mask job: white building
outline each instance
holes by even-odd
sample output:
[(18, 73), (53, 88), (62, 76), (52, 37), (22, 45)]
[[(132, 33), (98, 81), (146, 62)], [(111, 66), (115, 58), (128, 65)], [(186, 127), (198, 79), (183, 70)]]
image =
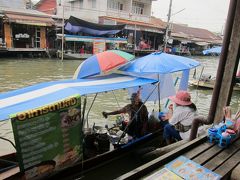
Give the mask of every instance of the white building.
[[(137, 21), (149, 22), (150, 21), (151, 13), (152, 0), (58, 0), (56, 8), (56, 16), (59, 18), (63, 17), (63, 12), (64, 14), (64, 18), (67, 19), (71, 16), (74, 16), (78, 18), (92, 22), (98, 23), (99, 22), (99, 18), (97, 17), (104, 16), (109, 16), (119, 18), (132, 20)], [(106, 21), (105, 24), (107, 23)]]
[(141, 37), (147, 40), (151, 41), (151, 46), (153, 49), (157, 49), (158, 45), (162, 43), (165, 25), (161, 20), (151, 17), (152, 5), (152, 0), (40, 0), (35, 6), (37, 10), (50, 14), (52, 14), (52, 16), (56, 21), (56, 25), (60, 27), (63, 25), (62, 18), (66, 20), (71, 16), (87, 21), (94, 23), (108, 24), (113, 25), (122, 24), (126, 24), (125, 30), (125, 34), (127, 34), (128, 38), (130, 44), (138, 45)]

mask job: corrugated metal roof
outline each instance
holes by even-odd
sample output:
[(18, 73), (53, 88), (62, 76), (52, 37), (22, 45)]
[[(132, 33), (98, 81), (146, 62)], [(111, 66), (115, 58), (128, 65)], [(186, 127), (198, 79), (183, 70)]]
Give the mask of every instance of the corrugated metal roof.
[(26, 24), (42, 26), (50, 26), (54, 25), (54, 20), (48, 17), (40, 17), (24, 15), (14, 14), (5, 14), (6, 17), (9, 22), (13, 22), (22, 24)]
[(107, 16), (101, 16), (100, 18), (113, 20), (114, 21), (125, 24), (139, 25), (144, 26), (153, 26), (153, 24), (145, 22), (139, 21), (130, 20), (126, 19), (118, 18)]
[(7, 13), (22, 14), (29, 15), (40, 16), (51, 17), (51, 16), (45, 13), (35, 10), (29, 9), (13, 8), (5, 8), (0, 6), (0, 11), (4, 12), (2, 13)]
[(174, 37), (184, 37), (193, 41), (197, 41), (216, 42), (221, 42), (222, 40), (222, 38), (209, 31), (205, 29), (189, 27), (187, 26), (176, 24), (172, 24), (171, 35)]
[(159, 28), (164, 29), (166, 28), (166, 23), (164, 22), (160, 19), (152, 16), (150, 20), (151, 23), (155, 25), (155, 26)]
[[(150, 17), (152, 18), (151, 19), (149, 22), (137, 21), (125, 19), (112, 17), (108, 16), (101, 16), (100, 19), (104, 19), (111, 20), (118, 22), (118, 23), (127, 24), (126, 28), (127, 26), (129, 29), (133, 29), (129, 26), (132, 26), (134, 28), (135, 24), (137, 26), (144, 27), (144, 29), (140, 28), (141, 30), (146, 31), (159, 33), (163, 33), (164, 25), (163, 27), (164, 22), (159, 19)], [(139, 30), (139, 27), (137, 27), (137, 30)]]
[(22, 9), (20, 8), (24, 9), (25, 8), (25, 4), (24, 0), (0, 0), (0, 7), (7, 8), (7, 7), (12, 8), (18, 8)]

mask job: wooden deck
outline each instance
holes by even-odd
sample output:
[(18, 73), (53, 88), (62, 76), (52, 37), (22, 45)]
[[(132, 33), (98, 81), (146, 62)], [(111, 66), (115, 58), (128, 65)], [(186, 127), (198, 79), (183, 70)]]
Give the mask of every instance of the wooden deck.
[(206, 136), (202, 137), (194, 140), (180, 147), (175, 150), (164, 155), (138, 168), (119, 177), (118, 179), (134, 179), (143, 177), (147, 177), (164, 167), (164, 165), (175, 159), (178, 156), (182, 155), (190, 159), (208, 169), (222, 176), (222, 179), (230, 179), (231, 173), (234, 168), (240, 163), (240, 140), (239, 136), (228, 148), (221, 148), (216, 144), (209, 143)]

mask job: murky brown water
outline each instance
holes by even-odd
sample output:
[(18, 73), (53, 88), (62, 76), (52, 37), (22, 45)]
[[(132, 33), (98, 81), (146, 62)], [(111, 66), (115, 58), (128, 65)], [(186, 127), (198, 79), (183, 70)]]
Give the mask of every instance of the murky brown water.
[[(73, 60), (66, 60), (62, 61), (58, 60), (40, 59), (0, 59), (0, 93), (12, 90), (42, 82), (65, 79), (71, 78), (81, 61)], [(99, 94), (89, 115), (89, 125), (91, 126), (94, 122), (98, 125), (103, 125), (107, 123), (105, 119), (102, 117), (101, 112), (104, 110), (113, 110), (119, 108), (118, 102), (120, 106), (126, 105), (128, 96), (127, 92), (123, 90), (119, 90), (113, 94), (112, 92)], [(198, 107), (199, 114), (203, 115), (207, 115), (211, 100), (212, 94), (212, 90), (202, 90), (190, 89), (193, 101)], [(204, 67), (204, 73), (210, 74), (215, 77), (218, 63), (218, 57), (193, 57), (201, 62)], [(0, 123), (0, 137), (8, 138), (13, 141), (13, 137), (11, 125), (9, 121), (5, 121)], [(0, 155), (3, 154), (14, 151), (10, 144), (0, 139)], [(233, 92), (232, 103), (233, 111), (236, 111), (238, 105), (240, 101), (240, 96), (239, 92)], [(152, 108), (157, 108), (157, 103), (156, 105), (151, 102), (147, 104), (150, 113)], [(196, 73), (200, 74), (201, 68), (198, 68)], [(111, 117), (110, 120), (114, 120), (115, 117)], [(90, 103), (92, 98), (93, 97), (89, 97)], [(190, 73), (193, 74), (193, 71)], [(116, 101), (117, 98), (118, 103)]]

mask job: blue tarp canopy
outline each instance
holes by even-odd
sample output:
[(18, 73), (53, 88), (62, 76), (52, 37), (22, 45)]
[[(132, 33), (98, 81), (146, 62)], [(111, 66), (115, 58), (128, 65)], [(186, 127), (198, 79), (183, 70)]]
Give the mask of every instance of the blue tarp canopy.
[(55, 81), (51, 82), (40, 83), (35, 85), (12, 91), (0, 94), (0, 121), (9, 119), (10, 115), (36, 108), (59, 101), (73, 95), (79, 94), (84, 95), (97, 93), (127, 88), (134, 87), (157, 82), (156, 80), (150, 79), (141, 78), (130, 76), (115, 74), (102, 77), (98, 77), (86, 79), (68, 80)]
[(219, 47), (215, 47), (208, 49), (204, 50), (203, 53), (205, 55), (212, 54), (216, 53), (214, 54), (220, 54), (221, 52), (222, 47), (220, 45)]
[(82, 20), (72, 16), (70, 16), (65, 26), (65, 30), (66, 30), (73, 33), (82, 32), (93, 35), (98, 35), (96, 36), (103, 35), (111, 35), (116, 34), (124, 29), (125, 25), (126, 24), (118, 25), (109, 25), (92, 23), (87, 21)]

